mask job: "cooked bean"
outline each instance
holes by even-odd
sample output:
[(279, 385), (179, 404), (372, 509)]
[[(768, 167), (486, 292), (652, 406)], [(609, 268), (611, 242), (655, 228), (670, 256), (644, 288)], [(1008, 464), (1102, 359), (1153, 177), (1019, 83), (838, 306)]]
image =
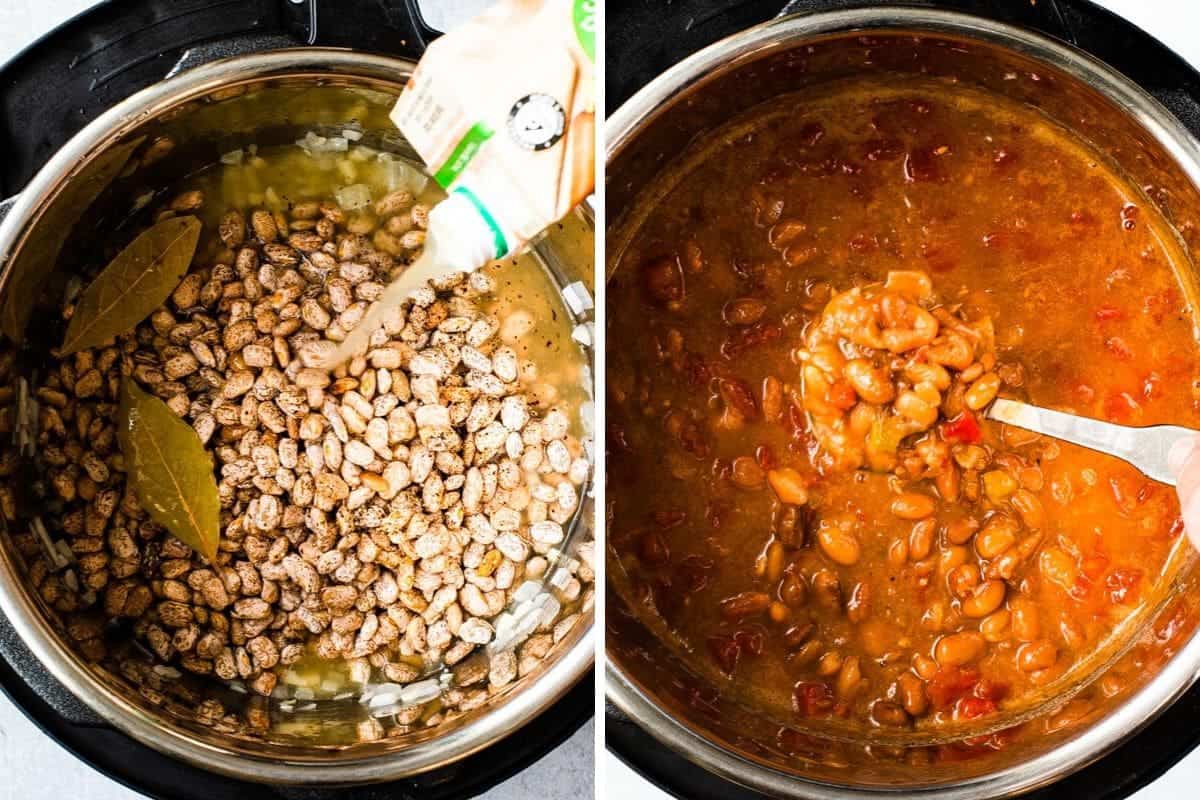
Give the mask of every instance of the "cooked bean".
[(863, 678), (859, 658), (855, 656), (851, 656), (844, 659), (841, 664), (835, 686), (836, 695), (844, 702), (851, 700), (859, 690)]
[(1074, 559), (1064, 551), (1056, 547), (1049, 547), (1041, 552), (1038, 563), (1041, 574), (1047, 580), (1057, 585), (1064, 591), (1069, 592), (1073, 590), (1078, 580), (1078, 568)]
[(841, 592), (840, 581), (836, 574), (828, 570), (822, 569), (813, 574), (811, 581), (811, 588), (816, 601), (826, 608), (841, 608)]
[(1036, 641), (1023, 644), (1019, 649), (1017, 655), (1017, 662), (1020, 669), (1025, 672), (1032, 672), (1048, 668), (1056, 662), (1058, 655), (1057, 647), (1049, 640), (1041, 639)]
[(923, 655), (918, 654), (914, 654), (912, 661), (913, 670), (921, 679), (927, 681), (933, 678), (937, 671), (938, 667), (937, 663), (933, 659)]
[(1060, 621), (1059, 628), (1059, 632), (1065, 645), (1070, 648), (1076, 650), (1082, 649), (1087, 643), (1087, 636), (1082, 626), (1075, 621), (1064, 616)]
[(999, 580), (989, 580), (981, 584), (966, 598), (961, 602), (961, 610), (964, 615), (971, 618), (980, 618), (985, 617), (995, 611), (1003, 604), (1006, 593), (1006, 587), (1004, 582)]
[(917, 520), (931, 516), (935, 510), (935, 502), (931, 496), (915, 493), (905, 493), (894, 499), (891, 505), (891, 512), (900, 519)]
[(767, 581), (772, 584), (779, 580), (783, 573), (785, 565), (785, 550), (783, 544), (777, 541), (773, 541), (768, 547), (766, 552), (765, 563), (764, 576)]
[(790, 650), (797, 650), (810, 640), (815, 630), (815, 626), (811, 623), (805, 623), (788, 628), (783, 635), (783, 640), (786, 647)]
[(947, 573), (947, 585), (953, 595), (962, 598), (973, 592), (980, 582), (980, 573), (977, 565), (964, 563), (951, 569)]
[(1030, 557), (1036, 552), (1042, 541), (1042, 535), (1038, 532), (1034, 532), (1018, 540), (1015, 551), (1018, 556), (1022, 561)]
[(1039, 530), (1044, 526), (1045, 518), (1044, 508), (1037, 496), (1027, 489), (1021, 488), (1014, 492), (1010, 500), (1011, 504), (1021, 517), (1023, 523), (1032, 530)]
[(946, 525), (945, 532), (946, 538), (951, 544), (960, 545), (965, 544), (970, 541), (972, 537), (979, 528), (979, 523), (974, 517), (961, 517), (953, 520)]
[(936, 633), (943, 631), (946, 627), (946, 619), (948, 612), (946, 603), (940, 600), (936, 600), (929, 603), (921, 618), (921, 625), (925, 630)]
[(903, 353), (930, 344), (938, 333), (938, 323), (930, 313), (918, 307), (910, 305), (907, 308), (907, 319), (901, 321), (904, 326), (885, 329), (881, 331), (880, 342), (882, 347), (894, 353)]
[(938, 338), (926, 352), (928, 359), (934, 363), (960, 370), (964, 369), (969, 366), (974, 359), (974, 347), (961, 335), (954, 333), (948, 333)]
[(803, 505), (807, 502), (808, 496), (806, 482), (799, 472), (790, 468), (768, 470), (767, 479), (780, 501), (795, 505)]
[(924, 683), (916, 674), (905, 672), (897, 680), (897, 696), (906, 712), (915, 717), (923, 715), (929, 706)]
[(748, 297), (735, 299), (726, 303), (722, 311), (723, 319), (727, 325), (736, 326), (749, 326), (760, 320), (768, 308), (764, 300)]
[(1016, 543), (1017, 524), (1008, 516), (997, 514), (989, 518), (982, 529), (976, 536), (974, 542), (976, 551), (981, 558), (990, 560), (1004, 553)]
[(1000, 378), (994, 373), (986, 373), (973, 382), (967, 390), (963, 400), (969, 409), (976, 410), (981, 409), (988, 405), (996, 397), (1000, 384)]
[(823, 553), (836, 563), (845, 566), (851, 566), (857, 563), (861, 555), (861, 546), (855, 533), (832, 521), (825, 521), (817, 529), (817, 541)]
[(911, 530), (908, 542), (909, 558), (914, 561), (921, 561), (928, 557), (931, 552), (936, 533), (936, 521), (930, 518), (917, 521)]
[(911, 390), (904, 390), (898, 393), (894, 405), (897, 412), (917, 424), (922, 430), (930, 428), (938, 419), (938, 410), (937, 403), (930, 403)]
[(1008, 606), (1011, 614), (1011, 626), (1014, 637), (1018, 640), (1024, 642), (1031, 642), (1039, 638), (1041, 626), (1036, 605), (1025, 597), (1010, 598)]
[(765, 474), (753, 456), (739, 456), (733, 460), (731, 470), (731, 479), (736, 486), (745, 489), (756, 489), (763, 485)]
[(981, 657), (986, 648), (986, 642), (979, 633), (972, 631), (967, 631), (940, 637), (935, 646), (935, 659), (941, 666), (962, 666), (972, 662)]
[(878, 700), (871, 704), (871, 717), (878, 724), (883, 726), (898, 727), (908, 725), (909, 717), (902, 705), (888, 701)]
[(953, 455), (956, 463), (963, 469), (976, 470), (980, 470), (987, 466), (989, 459), (988, 452), (982, 447), (975, 445), (969, 445), (955, 448)]
[(958, 379), (964, 383), (971, 384), (984, 373), (984, 368), (981, 363), (975, 362), (958, 374)]
[(769, 376), (764, 379), (762, 386), (762, 410), (764, 419), (770, 422), (778, 422), (782, 418), (785, 405), (783, 391), (783, 386), (780, 380), (774, 376)]
[(987, 642), (994, 643), (1002, 641), (1008, 638), (1011, 613), (1005, 609), (1000, 609), (987, 616), (980, 622), (979, 629), (981, 634)]
[(1016, 490), (1018, 485), (1015, 479), (1004, 470), (990, 470), (982, 475), (984, 491), (990, 501), (996, 504), (1002, 503)]
[(883, 404), (890, 402), (896, 396), (895, 388), (890, 379), (888, 369), (876, 367), (869, 361), (865, 359), (852, 359), (846, 363), (843, 373), (858, 395), (868, 403)]
[(915, 385), (925, 383), (931, 385), (940, 391), (945, 391), (951, 384), (951, 377), (945, 368), (937, 364), (922, 362), (913, 362), (905, 366), (904, 375)]
[(721, 613), (724, 618), (731, 621), (740, 621), (750, 617), (757, 616), (765, 612), (770, 604), (770, 598), (766, 593), (749, 591), (741, 593), (727, 598), (721, 602)]
[(847, 429), (856, 440), (868, 436), (873, 427), (880, 421), (880, 413), (878, 407), (865, 403), (858, 403), (850, 412)]
[(833, 649), (822, 655), (817, 664), (817, 674), (823, 677), (829, 677), (839, 672), (844, 660), (843, 655)]
[(807, 586), (800, 575), (790, 572), (782, 578), (778, 591), (780, 599), (787, 605), (793, 608), (799, 608), (805, 604), (807, 597)]
[(814, 638), (807, 641), (794, 650), (791, 659), (792, 663), (802, 667), (810, 665), (816, 661), (821, 656), (825, 649), (825, 644), (819, 639)]
[(988, 566), (987, 571), (988, 578), (996, 577), (1006, 580), (1010, 580), (1014, 578), (1017, 570), (1021, 563), (1021, 559), (1015, 551), (1009, 550), (996, 557)]
[(846, 604), (847, 617), (852, 624), (860, 624), (866, 620), (870, 612), (870, 586), (864, 582), (859, 582), (854, 587)]
[(960, 473), (954, 464), (947, 463), (935, 477), (935, 485), (939, 495), (944, 502), (951, 503), (956, 502), (959, 496), (961, 484)]
[(805, 506), (782, 505), (776, 517), (774, 529), (775, 535), (786, 547), (793, 548), (801, 547), (806, 544), (810, 530), (815, 524), (815, 515), (811, 507)]
[(965, 564), (969, 556), (967, 549), (965, 547), (957, 545), (951, 545), (943, 549), (939, 555), (938, 562), (938, 572), (943, 575), (948, 575), (950, 571), (961, 565)]

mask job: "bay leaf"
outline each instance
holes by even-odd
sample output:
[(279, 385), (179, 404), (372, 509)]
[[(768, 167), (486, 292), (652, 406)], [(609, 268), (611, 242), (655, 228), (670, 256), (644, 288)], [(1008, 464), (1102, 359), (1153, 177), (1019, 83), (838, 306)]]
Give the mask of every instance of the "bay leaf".
[(131, 378), (126, 377), (122, 381), (117, 433), (126, 468), (126, 479), (142, 506), (155, 521), (210, 561), (214, 563), (220, 536), (220, 507), (212, 459), (193, 428), (172, 412), (164, 402), (140, 389)]
[(143, 136), (109, 148), (66, 180), (64, 187), (46, 209), (42, 217), (30, 233), (4, 282), (4, 301), (0, 309), (0, 328), (14, 343), (22, 341), (25, 328), (45, 281), (52, 273), (69, 233), (92, 203), (122, 174), (133, 153), (145, 141)]
[(164, 219), (139, 235), (96, 277), (83, 293), (68, 326), (61, 352), (65, 356), (78, 350), (99, 345), (120, 334), (130, 331), (166, 300), (186, 273), (196, 249), (201, 228), (201, 221), (192, 215)]

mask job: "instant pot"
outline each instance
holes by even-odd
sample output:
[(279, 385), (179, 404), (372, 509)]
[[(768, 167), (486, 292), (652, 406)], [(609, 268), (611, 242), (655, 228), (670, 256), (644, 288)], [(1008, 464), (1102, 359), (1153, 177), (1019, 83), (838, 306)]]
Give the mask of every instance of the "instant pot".
[[(55, 220), (63, 201), (87, 196), (88, 172), (115, 143), (170, 131), (181, 167), (213, 161), (221, 151), (259, 134), (263, 143), (293, 141), (305, 125), (320, 124), (324, 98), (349, 91), (374, 103), (376, 147), (405, 147), (386, 125), (386, 91), (398, 92), (427, 44), (439, 34), (423, 22), (414, 0), (134, 0), (103, 3), (56, 29), (0, 69), (0, 141), (6, 154), (0, 173), (3, 256), (9, 269), (46, 219)], [(292, 798), (472, 797), (528, 766), (579, 729), (592, 716), (594, 683), (591, 673), (592, 627), (585, 618), (519, 690), (503, 693), (489, 712), (416, 737), (408, 746), (381, 741), (364, 750), (352, 743), (319, 751), (290, 743), (261, 743), (188, 730), (107, 679), (100, 681), (66, 648), (19, 583), (12, 548), (0, 547), (0, 581), (6, 613), (0, 613), (0, 687), (39, 727), (74, 754), (121, 783), (154, 797), (199, 798), (250, 796)], [(585, 265), (550, 240), (538, 245), (538, 255), (561, 287), (574, 287), (567, 300), (575, 321), (586, 332), (589, 322), (590, 252)], [(590, 528), (590, 502), (575, 524)], [(576, 224), (590, 228), (590, 215), (582, 211)], [(75, 163), (93, 165), (76, 174)]]
[[(760, 101), (826, 75), (841, 76), (856, 68), (904, 68), (961, 69), (972, 79), (1023, 77), (1050, 87), (1021, 97), (1074, 124), (1104, 151), (1118, 154), (1151, 176), (1146, 182), (1170, 189), (1155, 199), (1181, 231), (1195, 262), (1191, 220), (1200, 205), (1196, 191), (1200, 169), (1200, 75), (1163, 45), (1124, 20), (1084, 0), (1042, 0), (997, 3), (978, 0), (884, 4), (839, 0), (656, 3), (614, 0), (607, 4), (607, 105), (609, 270), (614, 266), (612, 232), (625, 201), (693, 137)], [(1158, 673), (1148, 669), (1140, 685), (1077, 730), (1055, 735), (990, 769), (938, 776), (880, 766), (893, 757), (881, 752), (826, 765), (816, 742), (795, 763), (759, 734), (752, 716), (721, 702), (718, 691), (692, 678), (638, 622), (610, 577), (607, 595), (607, 746), (636, 772), (675, 796), (739, 798), (778, 796), (809, 798), (882, 797), (890, 790), (911, 797), (989, 798), (1015, 796), (1117, 800), (1150, 783), (1200, 744), (1196, 715), (1200, 708), (1200, 638), (1184, 630), (1178, 652)], [(1189, 603), (1196, 592), (1194, 571), (1175, 586), (1178, 603)], [(888, 30), (918, 33), (889, 52)], [(859, 54), (839, 61), (839, 42)], [(1089, 54), (1126, 77), (1114, 76)], [(966, 60), (980, 58), (978, 73)]]

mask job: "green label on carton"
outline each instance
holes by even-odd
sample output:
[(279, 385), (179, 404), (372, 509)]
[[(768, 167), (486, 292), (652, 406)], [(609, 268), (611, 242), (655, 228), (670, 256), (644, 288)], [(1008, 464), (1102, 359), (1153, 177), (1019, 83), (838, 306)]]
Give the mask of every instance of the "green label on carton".
[(454, 182), (465, 169), (483, 145), (493, 134), (493, 130), (483, 122), (477, 122), (472, 126), (455, 147), (450, 156), (436, 172), (433, 177), (441, 187), (448, 188)]
[(590, 60), (595, 61), (595, 50), (596, 0), (574, 0), (573, 15), (574, 28), (580, 45)]

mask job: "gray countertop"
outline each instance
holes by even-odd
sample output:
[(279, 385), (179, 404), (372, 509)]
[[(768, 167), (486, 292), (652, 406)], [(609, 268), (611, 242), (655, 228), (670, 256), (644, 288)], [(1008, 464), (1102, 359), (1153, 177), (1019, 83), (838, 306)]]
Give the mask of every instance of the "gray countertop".
[[(41, 732), (7, 698), (0, 693), (0, 800), (41, 800), (45, 798), (70, 797), (79, 800), (131, 800), (142, 796), (125, 788), (83, 764)], [(561, 798), (591, 798), (594, 792), (594, 723), (588, 723), (571, 738), (528, 769), (483, 795), (486, 800), (510, 800), (532, 797)], [(93, 0), (0, 0), (0, 64), (6, 61), (44, 33), (93, 4)], [(428, 23), (441, 30), (488, 4), (487, 0), (425, 0), (422, 4)]]

